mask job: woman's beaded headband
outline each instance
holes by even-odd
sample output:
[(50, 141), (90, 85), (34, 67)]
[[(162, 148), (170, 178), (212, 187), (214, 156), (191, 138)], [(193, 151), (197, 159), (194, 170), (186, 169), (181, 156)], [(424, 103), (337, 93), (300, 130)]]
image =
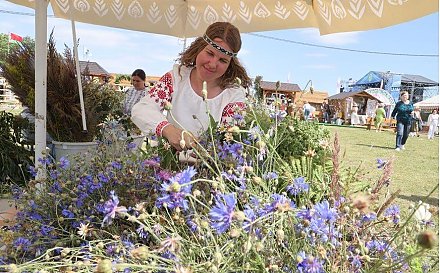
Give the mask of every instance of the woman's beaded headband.
[(236, 57), (237, 55), (237, 53), (232, 52), (222, 47), (209, 38), (205, 33), (203, 36), (204, 41), (206, 42), (213, 47), (222, 53), (223, 53), (231, 57)]

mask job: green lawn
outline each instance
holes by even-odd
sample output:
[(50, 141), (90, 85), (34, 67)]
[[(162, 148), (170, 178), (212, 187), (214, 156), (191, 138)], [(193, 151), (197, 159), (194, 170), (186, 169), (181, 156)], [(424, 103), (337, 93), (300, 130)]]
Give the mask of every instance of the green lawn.
[[(395, 133), (388, 131), (381, 132), (369, 131), (364, 128), (360, 128), (337, 126), (326, 126), (331, 132), (333, 137), (337, 131), (339, 136), (341, 149), (341, 154), (343, 154), (342, 164), (345, 166), (349, 165), (356, 166), (361, 165), (362, 169), (367, 171), (365, 178), (373, 181), (380, 176), (380, 172), (376, 167), (376, 158), (388, 159), (394, 156), (395, 158), (391, 184), (389, 189), (393, 192), (400, 188), (401, 191), (398, 197), (398, 202), (403, 205), (422, 200), (439, 182), (439, 140), (437, 136), (434, 140), (428, 140), (426, 134), (423, 134), (418, 137), (409, 137), (404, 150), (399, 152), (394, 150), (395, 146)], [(438, 188), (427, 200), (428, 204), (438, 207), (439, 201)]]

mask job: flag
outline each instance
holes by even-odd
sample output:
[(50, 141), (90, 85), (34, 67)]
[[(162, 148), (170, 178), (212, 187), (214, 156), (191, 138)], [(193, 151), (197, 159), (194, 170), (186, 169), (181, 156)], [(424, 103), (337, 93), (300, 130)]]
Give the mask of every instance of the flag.
[(20, 36), (16, 34), (12, 33), (10, 33), (10, 40), (16, 40), (14, 41), (22, 42), (23, 38)]

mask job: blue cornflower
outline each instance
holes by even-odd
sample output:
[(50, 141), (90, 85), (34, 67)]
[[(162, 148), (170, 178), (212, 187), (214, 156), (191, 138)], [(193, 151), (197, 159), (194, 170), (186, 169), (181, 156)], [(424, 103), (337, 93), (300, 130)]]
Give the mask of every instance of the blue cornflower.
[(352, 271), (355, 272), (361, 272), (360, 270), (362, 267), (362, 261), (360, 256), (356, 254), (357, 255), (351, 254), (349, 258), (350, 263), (351, 261)]
[(330, 222), (335, 222), (338, 217), (338, 214), (335, 208), (330, 208), (330, 205), (328, 201), (326, 200), (322, 202), (315, 205), (314, 208), (316, 213), (319, 217), (320, 218), (326, 220)]
[(18, 237), (15, 241), (14, 239), (13, 246), (18, 250), (27, 251), (31, 245), (31, 241), (29, 239), (22, 237)]
[(370, 213), (368, 214), (362, 215), (361, 219), (361, 223), (364, 223), (373, 221), (377, 219), (377, 217), (375, 213)]
[(226, 172), (223, 171), (221, 174), (221, 176), (229, 180), (234, 182), (238, 182), (240, 186), (238, 187), (242, 190), (245, 190), (246, 188), (246, 179), (243, 175), (239, 176), (235, 175), (234, 173)]
[(190, 216), (186, 216), (188, 217), (185, 217), (185, 221), (188, 227), (192, 232), (196, 232), (198, 230), (198, 226), (193, 220)]
[(26, 212), (26, 217), (27, 217), (32, 220), (39, 221), (43, 220), (43, 218), (40, 214), (36, 212), (31, 211), (27, 213)]
[(152, 167), (156, 168), (160, 167), (160, 158), (158, 157), (153, 157), (151, 158), (146, 160), (142, 162), (143, 167)]
[(178, 179), (180, 184), (183, 184), (191, 182), (192, 177), (197, 173), (194, 167), (191, 166), (186, 169), (179, 174), (174, 177), (177, 179)]
[(337, 240), (341, 235), (337, 230), (334, 224), (329, 224), (323, 219), (316, 215), (315, 215), (313, 219), (311, 220), (310, 225), (310, 230), (317, 236), (312, 236), (311, 238), (312, 242), (313, 242), (315, 238), (319, 239), (320, 241), (325, 243), (329, 241), (332, 246), (336, 246), (340, 244), (338, 242)]
[(98, 180), (101, 182), (106, 183), (110, 180), (109, 179), (106, 174), (105, 174), (101, 172), (98, 174)]
[(38, 161), (44, 166), (46, 166), (50, 164), (51, 162), (50, 158), (46, 157), (47, 158), (39, 158)]
[(128, 143), (126, 147), (128, 151), (129, 150), (133, 150), (137, 148), (137, 146), (135, 142), (131, 142), (129, 143)]
[(263, 177), (264, 179), (269, 180), (273, 180), (278, 179), (278, 174), (275, 172), (269, 172), (263, 175)]
[(209, 214), (211, 221), (211, 226), (216, 230), (218, 234), (224, 233), (231, 225), (235, 207), (237, 202), (237, 201), (233, 193), (229, 194), (219, 194), (216, 198), (216, 203), (214, 207), (210, 210)]
[(139, 237), (144, 239), (148, 238), (149, 234), (147, 230), (145, 225), (141, 224), (143, 225), (139, 225), (139, 226), (136, 230), (136, 231), (139, 236)]
[(106, 256), (111, 257), (115, 257), (115, 256), (117, 257), (120, 252), (119, 247), (119, 246), (113, 243), (114, 244), (111, 244), (107, 245), (105, 250)]
[(380, 240), (373, 240), (366, 242), (366, 244), (365, 245), (370, 252), (374, 252), (375, 251), (380, 252), (384, 252), (387, 248), (388, 244), (384, 241)]
[(306, 182), (304, 177), (298, 177), (293, 180), (293, 184), (288, 185), (286, 189), (291, 195), (296, 196), (303, 192), (308, 192), (310, 187), (308, 183)]
[(323, 265), (323, 261), (320, 260), (310, 255), (308, 256), (303, 252), (305, 251), (302, 251), (298, 253), (297, 261), (298, 260), (299, 261), (297, 265), (298, 272), (303, 273), (325, 273), (325, 272)]
[(236, 113), (231, 117), (235, 120), (238, 121), (242, 121), (244, 119), (243, 115)]
[(56, 182), (50, 187), (49, 192), (57, 194), (62, 192), (62, 188), (59, 182)]
[(378, 158), (377, 160), (376, 158), (377, 167), (378, 169), (382, 169), (385, 165), (387, 162), (388, 161), (384, 160)]
[(191, 166), (186, 169), (180, 173), (176, 174), (175, 176), (168, 179), (168, 181), (162, 184), (160, 189), (161, 195), (156, 201), (156, 206), (160, 208), (165, 205), (168, 208), (173, 209), (178, 207), (184, 209), (184, 210), (188, 209), (188, 201), (184, 198), (191, 193), (192, 188), (192, 184), (188, 184), (191, 180), (193, 176), (197, 173), (195, 169)]
[(49, 171), (49, 175), (51, 179), (55, 180), (59, 177), (60, 173), (59, 174), (58, 170), (54, 169), (56, 170), (51, 170)]
[(257, 219), (257, 216), (254, 210), (250, 208), (247, 208), (243, 211), (246, 217), (245, 221), (243, 222), (243, 226), (245, 231), (249, 232), (251, 225), (251, 223)]
[(24, 193), (22, 188), (14, 184), (11, 185), (11, 189), (12, 195), (14, 200), (18, 200), (22, 198), (23, 193)]
[(115, 168), (113, 169), (121, 170), (122, 168), (122, 164), (119, 162), (114, 161), (114, 162), (111, 163), (111, 167)]
[(304, 220), (309, 221), (311, 220), (313, 216), (311, 210), (306, 208), (302, 209), (301, 209), (297, 212), (296, 216), (300, 219), (304, 221)]
[(386, 209), (384, 213), (384, 216), (392, 218), (394, 224), (398, 224), (400, 220), (400, 209), (398, 205), (394, 204)]
[(243, 145), (240, 143), (234, 143), (230, 145), (228, 151), (229, 149), (229, 153), (236, 159), (241, 157), (243, 150)]
[(33, 166), (29, 166), (28, 171), (33, 178), (34, 178), (36, 177), (38, 173), (37, 169)]
[(74, 213), (67, 209), (63, 209), (62, 211), (62, 215), (68, 218), (74, 218)]
[(59, 167), (64, 170), (68, 168), (70, 165), (70, 161), (66, 158), (64, 156), (60, 158), (59, 163)]
[(266, 205), (263, 210), (265, 214), (272, 212), (279, 211), (283, 212), (289, 210), (290, 210), (296, 207), (295, 203), (287, 197), (283, 195), (276, 194), (272, 194), (271, 198), (274, 200), (271, 203)]
[(263, 135), (264, 134), (262, 130), (257, 126), (249, 129), (248, 135), (249, 139), (253, 141), (257, 141), (260, 140), (261, 135)]
[(43, 225), (40, 230), (41, 234), (44, 236), (48, 236), (50, 233), (54, 228), (50, 226), (44, 225)]
[(277, 111), (270, 113), (270, 118), (271, 118), (276, 121), (279, 122), (283, 120), (287, 115), (287, 112), (285, 111)]
[(106, 224), (111, 224), (113, 218), (114, 220), (116, 213), (126, 213), (127, 209), (123, 206), (118, 206), (119, 202), (119, 198), (115, 195), (114, 191), (110, 191), (110, 200), (106, 201), (103, 209), (105, 216), (103, 220), (102, 225), (103, 226)]

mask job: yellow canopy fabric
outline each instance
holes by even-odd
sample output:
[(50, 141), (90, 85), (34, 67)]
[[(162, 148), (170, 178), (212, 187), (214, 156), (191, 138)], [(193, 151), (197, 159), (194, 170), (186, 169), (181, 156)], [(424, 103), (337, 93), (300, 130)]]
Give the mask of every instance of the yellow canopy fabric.
[[(435, 0), (272, 0), (118, 0), (49, 0), (56, 17), (92, 24), (168, 35), (179, 37), (191, 37), (200, 36), (210, 24), (216, 21), (229, 21), (238, 27), (241, 32), (251, 32), (312, 27), (319, 28), (321, 35), (331, 33), (366, 30), (381, 28), (416, 19), (438, 11), (439, 7), (439, 2)], [(8, 0), (14, 3), (34, 8), (35, 2), (41, 0)]]

